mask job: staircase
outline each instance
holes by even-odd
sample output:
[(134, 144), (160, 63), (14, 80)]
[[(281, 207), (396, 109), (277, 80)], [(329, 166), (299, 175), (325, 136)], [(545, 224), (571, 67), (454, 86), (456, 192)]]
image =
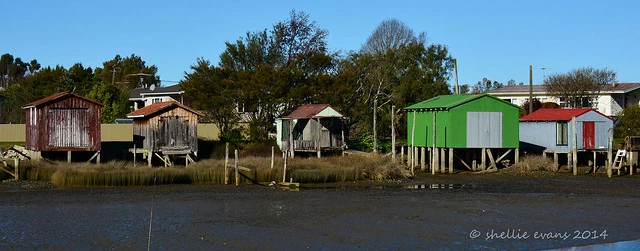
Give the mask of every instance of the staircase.
[(624, 149), (618, 149), (615, 156), (612, 166), (612, 169), (618, 170), (618, 172), (619, 174), (621, 169), (626, 156), (627, 151)]

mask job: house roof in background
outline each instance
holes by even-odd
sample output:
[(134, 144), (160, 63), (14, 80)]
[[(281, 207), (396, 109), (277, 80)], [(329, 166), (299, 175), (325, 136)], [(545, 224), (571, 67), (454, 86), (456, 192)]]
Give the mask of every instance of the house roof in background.
[(453, 95), (441, 95), (412, 105), (403, 109), (408, 110), (441, 110), (450, 109), (457, 106), (464, 104), (477, 99), (484, 98), (489, 98), (497, 100), (505, 104), (519, 108), (515, 105), (498, 98), (491, 95), (485, 94), (455, 94)]
[[(307, 105), (302, 105), (298, 107), (294, 110), (287, 114), (283, 116), (283, 118), (292, 119), (308, 119), (318, 117), (317, 115), (326, 109), (329, 108), (341, 115), (341, 117), (347, 117), (339, 111), (328, 104), (309, 104)], [(322, 116), (320, 117), (327, 117), (327, 116)], [(328, 116), (329, 118), (334, 116)]]
[(68, 92), (60, 92), (33, 102), (27, 104), (23, 106), (23, 108), (34, 107), (36, 107), (44, 105), (48, 103), (54, 102), (61, 99), (65, 98), (69, 96), (76, 97), (87, 101), (98, 105), (102, 107), (105, 105), (101, 103), (91, 99), (81, 96)]
[(175, 101), (171, 101), (169, 102), (158, 102), (134, 111), (128, 114), (127, 113), (127, 118), (141, 118), (148, 117), (160, 111), (168, 109), (172, 107), (180, 107), (184, 109), (200, 116), (204, 116), (204, 114), (192, 108), (179, 103)]
[(175, 84), (177, 85), (173, 85), (164, 87), (157, 87), (152, 90), (149, 88), (136, 88), (129, 91), (129, 98), (132, 99), (138, 99), (143, 97), (144, 96), (162, 95), (181, 94), (185, 92), (180, 89), (180, 88), (179, 84)]
[[(487, 94), (498, 95), (506, 95), (513, 94), (511, 95), (528, 94), (529, 92), (529, 85), (516, 85), (514, 86), (506, 86), (488, 91)], [(633, 91), (640, 88), (640, 83), (617, 83), (614, 85), (607, 85), (600, 93), (625, 93)], [(546, 94), (546, 89), (544, 85), (532, 85), (533, 93), (538, 94)]]
[(574, 117), (578, 117), (590, 111), (593, 111), (603, 116), (612, 120), (613, 122), (613, 119), (601, 113), (594, 109), (590, 108), (574, 108), (572, 109), (540, 109), (532, 113), (521, 118), (520, 121), (570, 121)]

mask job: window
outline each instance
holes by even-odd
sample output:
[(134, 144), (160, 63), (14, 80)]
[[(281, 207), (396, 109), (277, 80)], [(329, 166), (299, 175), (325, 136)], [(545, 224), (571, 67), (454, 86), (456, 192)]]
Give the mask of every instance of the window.
[(560, 122), (557, 122), (557, 145), (568, 145), (568, 122), (564, 121)]
[(162, 102), (162, 98), (153, 98), (152, 100), (152, 104), (155, 103), (157, 103)]

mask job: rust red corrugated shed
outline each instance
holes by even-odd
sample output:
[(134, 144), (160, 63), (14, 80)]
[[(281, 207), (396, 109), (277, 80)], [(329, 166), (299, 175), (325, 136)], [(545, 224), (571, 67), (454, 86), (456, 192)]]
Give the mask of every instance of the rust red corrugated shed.
[(179, 103), (175, 101), (168, 102), (159, 102), (142, 108), (127, 114), (127, 118), (142, 118), (147, 117), (153, 114), (164, 110), (174, 106), (180, 107), (184, 109), (200, 116), (205, 116), (204, 114), (192, 108)]
[(332, 109), (338, 113), (343, 117), (347, 117), (339, 111), (328, 104), (309, 104), (307, 105), (302, 105), (297, 108), (291, 112), (282, 117), (284, 118), (293, 119), (308, 119), (312, 118), (317, 117), (317, 115), (327, 108), (331, 108)]
[(570, 121), (574, 117), (578, 117), (590, 111), (593, 111), (602, 115), (612, 120), (613, 119), (601, 113), (594, 109), (590, 108), (575, 108), (571, 109), (540, 109), (532, 113), (521, 118), (520, 121)]

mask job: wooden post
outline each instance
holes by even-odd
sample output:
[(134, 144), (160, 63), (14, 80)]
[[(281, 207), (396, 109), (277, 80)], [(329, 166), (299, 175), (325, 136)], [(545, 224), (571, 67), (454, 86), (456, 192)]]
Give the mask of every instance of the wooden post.
[(373, 110), (373, 136), (374, 140), (373, 145), (373, 153), (377, 153), (378, 142), (377, 135), (377, 97), (375, 97), (373, 101), (374, 101)]
[(442, 148), (440, 148), (440, 161), (441, 173), (445, 173), (446, 171), (445, 161), (446, 157), (446, 151), (444, 147)]
[(474, 172), (477, 171), (477, 149), (473, 149), (472, 152), (473, 150), (472, 157), (472, 169)]
[(486, 148), (482, 148), (481, 157), (480, 170), (484, 171), (487, 165), (486, 164)]
[(96, 159), (97, 157), (96, 162), (98, 164), (102, 163), (101, 162), (101, 153), (99, 150)]
[(290, 119), (289, 122), (289, 137), (290, 141), (289, 146), (290, 147), (289, 151), (291, 155), (292, 158), (294, 158), (295, 143), (293, 137), (293, 124), (294, 120), (292, 119)]
[(322, 126), (320, 122), (320, 118), (315, 118), (317, 119), (318, 127), (317, 125), (318, 130), (316, 144), (317, 142), (317, 157), (320, 158), (321, 158), (321, 138)]
[(596, 174), (597, 166), (597, 153), (595, 150), (593, 153), (593, 172), (594, 176)]
[(275, 146), (272, 146), (272, 150), (271, 161), (271, 169), (273, 169), (274, 165), (275, 152), (274, 147)]
[(449, 174), (453, 174), (453, 170), (454, 156), (454, 150), (453, 148), (449, 148)]
[(20, 159), (16, 157), (14, 160), (15, 172), (14, 178), (15, 180), (19, 180), (20, 178), (19, 166), (20, 164)]
[(606, 160), (607, 172), (608, 176), (610, 179), (612, 174), (613, 154), (613, 128), (610, 128), (608, 132), (609, 132), (608, 142), (607, 161)]
[(395, 105), (392, 105), (391, 110), (391, 130), (392, 142), (391, 146), (392, 154), (392, 161), (395, 162), (396, 158), (396, 148), (395, 150), (396, 145), (395, 126)]
[(239, 186), (239, 182), (240, 182), (239, 178), (238, 161), (238, 151), (239, 150), (235, 149), (235, 158), (234, 162), (235, 174), (235, 185), (238, 186)]
[(578, 142), (577, 137), (577, 122), (575, 117), (572, 118), (573, 138), (573, 163), (572, 168), (574, 177), (576, 174), (577, 176), (577, 146)]
[(147, 157), (148, 167), (152, 167), (152, 161), (153, 155), (151, 151), (150, 150), (147, 154)]
[(403, 163), (404, 163), (404, 150), (405, 152), (404, 147), (404, 145), (401, 146), (400, 159), (401, 157), (400, 162)]
[(229, 180), (228, 166), (229, 154), (229, 142), (226, 142), (225, 147), (226, 145), (225, 151), (225, 155), (224, 172), (224, 183), (225, 185), (228, 184)]
[(133, 152), (133, 165), (135, 168), (136, 164), (136, 161), (137, 149), (135, 144), (134, 143)]
[(421, 158), (422, 158), (421, 151), (421, 149), (423, 147), (416, 147), (415, 150), (415, 157), (416, 155), (415, 164), (416, 169), (420, 164)]
[(514, 164), (518, 164), (519, 162), (520, 157), (519, 156), (519, 148), (516, 148), (515, 151)]
[(341, 118), (341, 131), (342, 143), (341, 147), (342, 151), (342, 156), (344, 156), (345, 155), (346, 143), (345, 143), (346, 141), (344, 133), (344, 118)]
[(554, 163), (554, 167), (556, 172), (559, 171), (558, 153), (555, 150), (553, 153)]
[(573, 166), (573, 162), (572, 164), (573, 157), (571, 156), (573, 156), (572, 152), (568, 152), (570, 153), (567, 153), (567, 162), (568, 168), (572, 168)]
[(71, 163), (71, 151), (67, 151), (67, 163)]
[(421, 169), (422, 171), (426, 170), (426, 166), (424, 165), (426, 165), (425, 161), (426, 155), (426, 147), (421, 147)]
[(634, 152), (635, 151), (631, 150), (629, 152), (629, 159), (630, 159), (629, 163), (630, 167), (629, 166), (630, 170), (629, 168), (630, 175), (633, 175), (634, 169)]
[(287, 164), (288, 154), (285, 154), (283, 169), (283, 178), (282, 182), (284, 183), (286, 182), (286, 178)]

